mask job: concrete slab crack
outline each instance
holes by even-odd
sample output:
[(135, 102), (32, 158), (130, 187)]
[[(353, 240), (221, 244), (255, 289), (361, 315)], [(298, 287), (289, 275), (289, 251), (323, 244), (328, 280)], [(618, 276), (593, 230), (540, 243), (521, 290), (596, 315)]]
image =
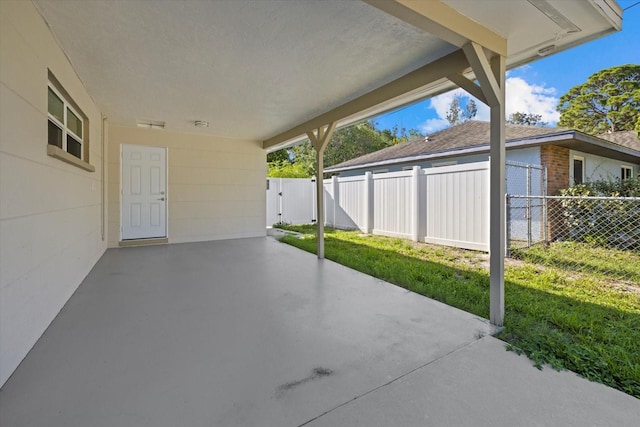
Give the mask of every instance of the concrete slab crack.
[(355, 401), (370, 394), (388, 386), (412, 374), (413, 373), (430, 365), (475, 343), (484, 337), (476, 337), (477, 339), (460, 346), (441, 356), (436, 358), (413, 369), (383, 384), (365, 392), (328, 410), (309, 420), (297, 426), (298, 427), (306, 426), (315, 421), (330, 413)]

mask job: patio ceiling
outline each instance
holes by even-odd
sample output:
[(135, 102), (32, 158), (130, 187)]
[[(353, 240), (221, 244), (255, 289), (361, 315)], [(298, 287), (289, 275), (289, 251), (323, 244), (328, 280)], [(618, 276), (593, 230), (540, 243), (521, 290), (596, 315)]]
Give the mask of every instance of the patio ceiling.
[[(446, 0), (442, 2), (318, 1), (110, 1), (34, 0), (91, 95), (111, 123), (134, 126), (137, 120), (165, 121), (167, 129), (210, 134), (224, 137), (272, 141), (264, 147), (281, 145), (301, 136), (304, 132), (285, 132), (333, 110), (340, 126), (404, 104), (428, 97), (455, 86), (434, 70), (431, 82), (389, 99), (372, 98), (348, 112), (338, 109), (343, 105), (447, 55), (455, 55), (462, 43), (472, 39), (473, 35), (460, 31), (470, 26), (479, 28), (507, 42), (507, 68), (538, 59), (538, 50), (547, 48), (559, 51), (620, 28), (621, 12), (613, 0), (564, 1), (560, 0)], [(440, 16), (459, 15), (470, 25), (442, 27), (441, 21), (424, 29), (425, 19), (411, 20), (412, 8), (438, 12)], [(192, 124), (196, 120), (210, 121), (210, 128), (198, 129)], [(456, 62), (452, 67), (464, 71), (469, 75), (469, 65)]]

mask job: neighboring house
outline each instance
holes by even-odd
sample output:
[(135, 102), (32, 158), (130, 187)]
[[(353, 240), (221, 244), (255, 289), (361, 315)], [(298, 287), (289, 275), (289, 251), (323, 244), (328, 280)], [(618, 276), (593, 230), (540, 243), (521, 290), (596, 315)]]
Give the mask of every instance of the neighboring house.
[[(506, 150), (506, 161), (543, 166), (547, 169), (548, 184), (546, 194), (553, 195), (560, 189), (580, 182), (623, 177), (637, 177), (640, 170), (640, 141), (634, 131), (610, 133), (596, 137), (574, 130), (506, 124), (505, 128)], [(327, 168), (324, 172), (337, 173), (341, 176), (357, 176), (369, 171), (375, 173), (399, 171), (410, 169), (414, 166), (426, 168), (485, 161), (489, 159), (489, 122), (470, 121), (432, 134), (426, 137), (389, 147)]]

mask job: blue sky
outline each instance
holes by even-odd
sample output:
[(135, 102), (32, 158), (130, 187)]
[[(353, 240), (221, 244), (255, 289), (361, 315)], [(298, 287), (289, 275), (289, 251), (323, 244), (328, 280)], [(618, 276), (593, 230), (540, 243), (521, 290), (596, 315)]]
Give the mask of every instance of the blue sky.
[[(538, 114), (542, 115), (544, 121), (554, 126), (559, 117), (555, 109), (559, 98), (572, 87), (584, 83), (589, 76), (602, 69), (630, 63), (640, 64), (640, 4), (633, 6), (639, 0), (617, 0), (621, 8), (631, 7), (623, 12), (623, 27), (621, 31), (551, 56), (546, 57), (507, 72), (506, 104), (507, 116), (516, 111)], [(394, 127), (419, 130), (425, 133), (434, 132), (449, 126), (444, 116), (456, 92), (466, 96), (466, 92), (458, 90), (373, 118), (379, 129), (390, 129)], [(476, 102), (478, 106), (477, 120), (488, 120), (489, 111), (482, 103)]]

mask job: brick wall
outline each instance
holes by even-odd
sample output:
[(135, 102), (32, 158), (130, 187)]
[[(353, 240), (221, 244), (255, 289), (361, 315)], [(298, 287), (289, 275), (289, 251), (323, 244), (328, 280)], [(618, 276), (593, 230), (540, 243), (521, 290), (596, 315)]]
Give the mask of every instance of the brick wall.
[(547, 168), (547, 195), (557, 195), (558, 190), (569, 186), (569, 169), (570, 161), (569, 150), (568, 148), (551, 145), (542, 145), (540, 148), (541, 164)]
[[(558, 190), (569, 187), (570, 178), (569, 169), (570, 161), (569, 148), (552, 145), (542, 145), (540, 148), (541, 164), (547, 168), (547, 195), (558, 195)], [(547, 226), (547, 240), (552, 241), (566, 233), (566, 229), (560, 218), (552, 213), (556, 204), (550, 201), (548, 207), (549, 216)]]

